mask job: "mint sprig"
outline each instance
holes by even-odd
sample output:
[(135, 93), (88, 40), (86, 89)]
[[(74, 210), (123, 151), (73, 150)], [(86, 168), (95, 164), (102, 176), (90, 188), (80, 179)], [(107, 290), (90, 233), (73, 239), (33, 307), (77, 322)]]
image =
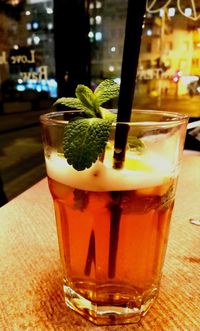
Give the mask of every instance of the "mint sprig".
[[(87, 117), (94, 117), (105, 118), (109, 112), (108, 110), (102, 107), (102, 104), (111, 99), (118, 97), (119, 93), (119, 84), (118, 84), (112, 80), (106, 79), (98, 85), (94, 92), (88, 87), (82, 84), (77, 85), (75, 93), (76, 98), (72, 98), (70, 97), (66, 98), (64, 97), (57, 100), (54, 104), (55, 105), (61, 104), (70, 108), (79, 109), (84, 111)], [(113, 122), (116, 118), (116, 115), (113, 115), (112, 118)]]
[(108, 110), (102, 107), (102, 104), (111, 99), (118, 96), (119, 92), (119, 85), (113, 81), (107, 79), (98, 85), (94, 92), (88, 87), (82, 84), (78, 85), (75, 92), (76, 98), (66, 98), (64, 97), (57, 100), (53, 105), (61, 104), (71, 108), (82, 110), (84, 111), (86, 118), (82, 118), (78, 117), (70, 121), (66, 126), (64, 130), (63, 147), (65, 157), (68, 163), (73, 166), (76, 170), (80, 171), (90, 167), (97, 159), (105, 147), (110, 133), (112, 122), (116, 120), (116, 115), (112, 113)]
[[(76, 98), (69, 97), (67, 98), (64, 97), (57, 100), (54, 105), (62, 104), (63, 105), (77, 110), (78, 109), (84, 111), (85, 118), (79, 117), (72, 119), (66, 126), (64, 130), (63, 148), (65, 157), (68, 163), (73, 166), (76, 170), (80, 171), (90, 167), (94, 163), (105, 148), (110, 132), (112, 124), (116, 119), (116, 115), (105, 108), (102, 107), (102, 104), (113, 98), (118, 97), (119, 93), (119, 84), (118, 84), (112, 80), (106, 79), (98, 85), (94, 92), (88, 87), (82, 84), (78, 85), (75, 92)], [(136, 146), (142, 147), (137, 141)]]
[(94, 94), (99, 106), (106, 102), (115, 97), (118, 97), (119, 93), (119, 84), (111, 80), (106, 79), (98, 85), (94, 92)]

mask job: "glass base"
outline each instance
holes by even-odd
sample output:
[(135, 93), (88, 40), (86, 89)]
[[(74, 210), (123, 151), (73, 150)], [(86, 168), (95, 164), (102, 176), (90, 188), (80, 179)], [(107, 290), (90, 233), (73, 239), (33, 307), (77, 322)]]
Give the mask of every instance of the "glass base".
[[(152, 305), (156, 298), (158, 294), (158, 289), (156, 288), (147, 291), (142, 295), (135, 291), (134, 290), (134, 295), (130, 296), (130, 290), (128, 291), (121, 286), (106, 285), (99, 290), (104, 298), (103, 300), (99, 299), (98, 301), (89, 299), (79, 294), (68, 286), (64, 284), (64, 289), (65, 301), (68, 307), (72, 309), (80, 314), (92, 322), (97, 325), (113, 325), (117, 324), (138, 323), (140, 320), (147, 312)], [(87, 287), (87, 294), (89, 293), (88, 286)]]

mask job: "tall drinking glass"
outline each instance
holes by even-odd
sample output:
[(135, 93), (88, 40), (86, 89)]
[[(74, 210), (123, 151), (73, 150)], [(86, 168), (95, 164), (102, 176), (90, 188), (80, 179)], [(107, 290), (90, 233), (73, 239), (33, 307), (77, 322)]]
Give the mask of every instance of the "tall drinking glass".
[[(146, 110), (132, 112), (132, 117), (130, 123), (114, 123), (110, 135), (106, 148), (99, 158), (89, 169), (78, 171), (68, 164), (63, 154), (63, 134), (64, 128), (68, 121), (78, 115), (80, 111), (54, 112), (41, 116), (41, 120), (44, 150), (49, 187), (54, 203), (60, 252), (63, 269), (64, 297), (67, 305), (96, 324), (103, 325), (138, 322), (142, 316), (146, 313), (158, 295), (163, 265), (167, 246), (170, 223), (173, 207), (181, 157), (186, 133), (187, 117), (181, 114)], [(119, 169), (113, 168), (114, 137), (116, 127), (126, 126), (128, 131), (126, 153), (123, 167)]]

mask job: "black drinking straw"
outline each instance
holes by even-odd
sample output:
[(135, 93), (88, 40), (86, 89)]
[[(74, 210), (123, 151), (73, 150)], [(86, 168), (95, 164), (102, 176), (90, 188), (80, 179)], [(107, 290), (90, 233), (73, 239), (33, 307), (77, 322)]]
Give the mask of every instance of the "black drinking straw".
[[(138, 61), (140, 49), (141, 39), (143, 26), (144, 16), (146, 4), (146, 0), (129, 0), (128, 4), (125, 34), (123, 56), (122, 62), (121, 77), (121, 81), (118, 104), (118, 109), (117, 122), (130, 122), (136, 80)], [(128, 126), (124, 124), (116, 127), (115, 141), (114, 164), (114, 168), (122, 168), (125, 156), (126, 145), (128, 130)]]
[[(145, 10), (146, 6), (146, 0), (129, 0), (128, 5), (125, 34), (124, 47), (122, 64), (121, 75), (121, 81), (118, 105), (118, 111), (117, 122), (128, 122), (130, 121), (134, 95), (137, 71), (138, 62), (141, 40)], [(108, 274), (109, 278), (114, 278), (116, 271), (116, 263), (118, 243), (119, 232), (121, 213), (122, 210), (119, 205), (116, 211), (111, 210), (110, 231), (109, 267)], [(114, 159), (113, 167), (117, 169), (122, 168), (125, 157), (127, 138), (129, 128), (127, 124), (123, 124), (117, 125), (115, 136)]]
[(96, 259), (95, 242), (95, 235), (93, 229), (90, 236), (90, 238), (88, 252), (85, 268), (84, 272), (86, 276), (89, 276), (91, 272), (92, 263), (94, 263), (95, 266), (96, 264)]

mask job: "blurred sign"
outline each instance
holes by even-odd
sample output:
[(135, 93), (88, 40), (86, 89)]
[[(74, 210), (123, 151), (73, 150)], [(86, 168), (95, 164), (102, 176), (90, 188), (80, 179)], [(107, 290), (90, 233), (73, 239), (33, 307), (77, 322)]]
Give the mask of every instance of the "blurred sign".
[(174, 72), (170, 69), (166, 70), (163, 70), (163, 68), (153, 68), (151, 69), (139, 69), (137, 73), (137, 78), (140, 80), (144, 80), (159, 79), (161, 78), (166, 79), (171, 78)]
[(21, 47), (17, 49), (11, 49), (8, 57), (8, 61), (10, 65), (10, 70), (11, 74), (12, 72), (16, 73), (22, 71), (28, 71), (29, 68), (35, 68), (36, 65), (35, 50), (30, 50), (29, 48), (25, 47)]
[(12, 49), (8, 55), (4, 50), (0, 54), (0, 65), (9, 65), (10, 67), (10, 73), (15, 75), (18, 74), (20, 78), (24, 80), (22, 81), (27, 81), (31, 79), (40, 81), (41, 80), (48, 80), (48, 66), (44, 65), (38, 66), (36, 64), (36, 57), (35, 50), (31, 50), (25, 47), (24, 48), (16, 49)]
[(41, 66), (35, 69), (37, 70), (35, 71), (22, 72), (20, 73), (21, 75), (21, 79), (22, 77), (23, 81), (27, 81), (31, 79), (36, 80), (48, 80), (48, 66)]
[(26, 64), (26, 63), (28, 64), (35, 63), (35, 50), (31, 50), (29, 54), (19, 54), (11, 55), (10, 58), (10, 63), (13, 64), (17, 64), (15, 63), (22, 64), (20, 63)]

